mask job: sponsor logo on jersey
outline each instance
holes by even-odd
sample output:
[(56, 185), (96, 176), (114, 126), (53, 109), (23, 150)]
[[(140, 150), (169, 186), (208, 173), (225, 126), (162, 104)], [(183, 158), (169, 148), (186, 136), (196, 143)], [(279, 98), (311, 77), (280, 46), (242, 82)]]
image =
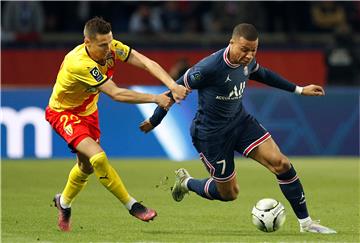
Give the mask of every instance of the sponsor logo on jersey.
[(99, 82), (103, 79), (103, 76), (97, 67), (94, 67), (94, 68), (90, 70), (90, 73), (98, 83)]
[(243, 92), (245, 88), (245, 82), (241, 82), (243, 83), (240, 83), (240, 87), (239, 88), (235, 85), (233, 89), (230, 92), (228, 96), (216, 96), (216, 99), (219, 100), (225, 100), (223, 101), (234, 100), (241, 99), (242, 97)]

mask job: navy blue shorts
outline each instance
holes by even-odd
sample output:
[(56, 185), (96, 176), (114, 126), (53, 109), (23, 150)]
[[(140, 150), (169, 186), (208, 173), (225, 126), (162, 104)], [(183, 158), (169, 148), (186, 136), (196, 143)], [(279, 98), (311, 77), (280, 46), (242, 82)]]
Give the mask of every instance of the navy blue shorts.
[(268, 139), (271, 135), (266, 130), (255, 118), (249, 115), (239, 123), (234, 130), (230, 131), (223, 135), (204, 140), (200, 140), (193, 136), (193, 143), (200, 155), (200, 158), (213, 179), (218, 182), (226, 182), (231, 180), (236, 174), (234, 160), (234, 151), (237, 151), (247, 157), (252, 150)]

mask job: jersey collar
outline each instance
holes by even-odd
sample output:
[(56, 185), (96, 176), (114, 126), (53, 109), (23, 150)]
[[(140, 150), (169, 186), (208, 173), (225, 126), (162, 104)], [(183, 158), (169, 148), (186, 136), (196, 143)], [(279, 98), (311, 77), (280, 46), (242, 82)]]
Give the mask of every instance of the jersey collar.
[(231, 63), (229, 59), (228, 58), (228, 54), (230, 47), (230, 45), (228, 45), (228, 46), (225, 50), (223, 54), (223, 57), (224, 61), (227, 65), (228, 66), (231, 68), (237, 68), (241, 65), (239, 64), (235, 64)]

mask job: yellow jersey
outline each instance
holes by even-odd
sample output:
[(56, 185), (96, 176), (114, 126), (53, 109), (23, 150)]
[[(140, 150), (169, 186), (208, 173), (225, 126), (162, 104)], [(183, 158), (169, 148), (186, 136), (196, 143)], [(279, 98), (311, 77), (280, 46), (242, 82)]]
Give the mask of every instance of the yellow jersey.
[(109, 79), (112, 79), (116, 60), (127, 61), (131, 51), (130, 47), (114, 39), (111, 43), (111, 57), (108, 58), (105, 65), (98, 64), (97, 62), (90, 58), (84, 44), (79, 45), (76, 47), (66, 55), (61, 65), (49, 102), (49, 107), (54, 110), (60, 112), (66, 110), (81, 116), (86, 116), (91, 114), (97, 110), (97, 103), (100, 91), (96, 88)]

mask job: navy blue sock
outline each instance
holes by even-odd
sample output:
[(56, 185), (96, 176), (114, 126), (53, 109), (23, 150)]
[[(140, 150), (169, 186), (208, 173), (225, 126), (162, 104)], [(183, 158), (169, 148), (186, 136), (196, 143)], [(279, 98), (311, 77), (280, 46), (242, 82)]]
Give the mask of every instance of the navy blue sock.
[(215, 181), (211, 178), (209, 178), (202, 180), (194, 179), (192, 178), (188, 180), (187, 185), (188, 189), (207, 199), (212, 200), (218, 200), (223, 201), (216, 187)]
[(303, 219), (309, 216), (306, 204), (304, 191), (300, 181), (293, 166), (291, 164), (291, 168), (286, 172), (277, 176), (278, 181), (282, 192), (291, 205), (298, 219)]

